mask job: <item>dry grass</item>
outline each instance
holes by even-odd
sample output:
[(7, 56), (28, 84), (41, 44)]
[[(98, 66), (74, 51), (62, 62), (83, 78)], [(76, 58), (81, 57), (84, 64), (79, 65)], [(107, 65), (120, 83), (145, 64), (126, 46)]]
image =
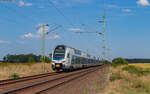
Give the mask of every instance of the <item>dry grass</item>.
[[(108, 83), (108, 86), (106, 88), (108, 89), (103, 93), (106, 94), (150, 94), (150, 72), (145, 74), (141, 75), (140, 76), (135, 73), (136, 74), (132, 73), (128, 72), (130, 71), (124, 70), (123, 69), (124, 67), (128, 67), (128, 65), (125, 66), (119, 66), (116, 68), (111, 67), (111, 72), (112, 76), (111, 74), (110, 79), (112, 79), (114, 80), (110, 80)], [(133, 65), (135, 66), (139, 66), (136, 68), (143, 68), (143, 70), (149, 68), (150, 66), (150, 64), (132, 64), (132, 67)], [(130, 67), (131, 65), (131, 64), (129, 65)]]
[(52, 72), (51, 65), (52, 64), (46, 63), (31, 63), (27, 64), (15, 63), (0, 63), (0, 80), (10, 79), (10, 76), (15, 73), (21, 77), (33, 75), (37, 75), (38, 74)]
[(136, 66), (144, 68), (150, 68), (150, 63), (138, 63), (136, 64), (128, 64), (131, 65)]

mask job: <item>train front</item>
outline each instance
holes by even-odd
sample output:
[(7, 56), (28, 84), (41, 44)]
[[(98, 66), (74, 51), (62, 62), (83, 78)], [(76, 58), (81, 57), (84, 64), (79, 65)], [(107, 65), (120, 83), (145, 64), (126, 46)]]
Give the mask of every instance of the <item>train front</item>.
[(59, 71), (63, 69), (63, 63), (65, 63), (65, 51), (66, 47), (63, 45), (60, 45), (56, 46), (56, 47), (53, 53), (52, 58), (52, 69), (56, 71)]

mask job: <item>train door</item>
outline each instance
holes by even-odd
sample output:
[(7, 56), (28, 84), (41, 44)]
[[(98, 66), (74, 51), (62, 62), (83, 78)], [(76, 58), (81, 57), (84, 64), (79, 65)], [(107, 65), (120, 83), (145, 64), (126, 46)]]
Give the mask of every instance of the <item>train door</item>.
[(67, 53), (67, 61), (70, 66), (71, 63), (71, 58), (70, 53)]

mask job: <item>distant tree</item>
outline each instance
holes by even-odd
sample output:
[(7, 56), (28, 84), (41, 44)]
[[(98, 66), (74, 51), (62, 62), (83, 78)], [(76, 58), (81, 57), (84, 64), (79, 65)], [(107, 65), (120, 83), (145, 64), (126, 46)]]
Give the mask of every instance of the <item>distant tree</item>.
[(23, 54), (15, 55), (17, 54), (13, 55), (9, 55), (9, 54), (3, 57), (3, 62), (17, 63), (22, 63), (35, 62), (41, 62), (41, 55), (38, 56), (33, 54)]
[(51, 63), (51, 59), (50, 58), (46, 56), (45, 59), (46, 64), (47, 63)]
[(104, 60), (103, 63), (106, 64), (111, 64), (111, 62), (107, 60)]
[(32, 63), (35, 62), (34, 58), (33, 57), (29, 57), (28, 59), (28, 63)]
[(130, 63), (150, 63), (150, 59), (146, 59), (142, 58), (144, 59), (140, 58), (134, 58), (132, 59), (125, 59)]
[(118, 57), (120, 58), (115, 58), (113, 61), (112, 65), (114, 66), (123, 65), (128, 65), (128, 63), (124, 58)]

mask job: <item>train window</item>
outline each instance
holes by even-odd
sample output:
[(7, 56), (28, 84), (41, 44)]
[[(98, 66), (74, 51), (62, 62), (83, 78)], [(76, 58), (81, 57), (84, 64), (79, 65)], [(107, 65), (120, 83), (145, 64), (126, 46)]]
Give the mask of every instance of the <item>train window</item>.
[(81, 55), (81, 51), (77, 50), (75, 50), (75, 54)]
[(55, 48), (54, 55), (53, 57), (56, 58), (64, 58), (65, 54), (65, 47), (63, 46), (58, 46)]
[(68, 52), (67, 58), (70, 58), (70, 54)]

